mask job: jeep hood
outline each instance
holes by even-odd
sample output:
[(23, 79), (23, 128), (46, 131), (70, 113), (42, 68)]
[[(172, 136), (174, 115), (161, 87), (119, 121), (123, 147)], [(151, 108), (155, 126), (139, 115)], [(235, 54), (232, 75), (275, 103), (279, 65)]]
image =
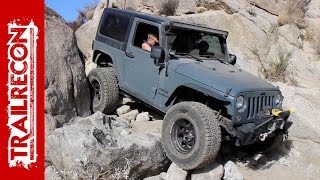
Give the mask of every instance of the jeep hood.
[(184, 60), (180, 60), (181, 64), (176, 67), (176, 73), (199, 82), (206, 85), (225, 93), (228, 89), (232, 90), (228, 93), (232, 96), (236, 96), (239, 92), (254, 91), (278, 91), (278, 88), (274, 86), (266, 81), (259, 78), (249, 73), (234, 66), (227, 64), (222, 63), (218, 61), (212, 60), (205, 60), (202, 62)]

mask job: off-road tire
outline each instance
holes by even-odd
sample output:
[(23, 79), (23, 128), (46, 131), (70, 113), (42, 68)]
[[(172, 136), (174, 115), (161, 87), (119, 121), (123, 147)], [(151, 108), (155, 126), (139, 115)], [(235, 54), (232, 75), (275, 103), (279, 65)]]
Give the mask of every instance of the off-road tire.
[[(92, 109), (94, 112), (99, 111), (104, 113), (107, 114), (114, 112), (116, 108), (119, 98), (119, 90), (118, 83), (114, 69), (111, 67), (107, 67), (109, 68), (97, 68), (92, 70), (89, 74), (88, 78), (91, 86), (92, 102)], [(96, 87), (99, 86), (100, 88), (100, 99), (98, 97), (96, 93), (95, 92), (95, 87)]]
[[(185, 170), (189, 170), (201, 168), (205, 166), (214, 161), (220, 149), (221, 141), (221, 131), (218, 120), (216, 118), (217, 112), (211, 109), (205, 105), (197, 102), (181, 102), (171, 107), (164, 117), (162, 129), (162, 139), (165, 151), (167, 156), (176, 164), (181, 168)], [(182, 120), (187, 120), (193, 125), (195, 133), (195, 141), (194, 145), (190, 151), (186, 153), (186, 152), (183, 153), (176, 148), (178, 140), (173, 137), (172, 136), (176, 128), (175, 126)]]

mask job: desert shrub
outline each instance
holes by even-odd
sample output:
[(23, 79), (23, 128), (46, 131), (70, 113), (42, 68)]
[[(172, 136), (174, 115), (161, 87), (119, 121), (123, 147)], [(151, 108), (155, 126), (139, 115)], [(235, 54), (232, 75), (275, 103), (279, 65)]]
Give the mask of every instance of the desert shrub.
[(237, 13), (238, 11), (234, 9), (227, 4), (222, 0), (215, 0), (217, 1), (209, 2), (203, 1), (205, 2), (199, 1), (197, 2), (197, 6), (202, 6), (210, 10), (223, 10), (227, 13), (230, 14)]
[(292, 51), (289, 51), (285, 49), (281, 48), (278, 49), (274, 59), (269, 62), (264, 62), (260, 56), (260, 55), (257, 48), (254, 48), (250, 50), (254, 54), (261, 65), (259, 69), (260, 76), (271, 81), (279, 81), (292, 85), (297, 85), (297, 81), (296, 81), (294, 72), (290, 69), (289, 70), (290, 60), (292, 56)]
[(68, 26), (70, 27), (75, 31), (80, 28), (83, 24), (92, 19), (94, 14), (94, 11), (98, 5), (98, 2), (96, 1), (86, 6), (82, 9), (77, 10), (78, 14), (76, 20), (69, 22), (67, 22)]
[(312, 40), (310, 42), (314, 45), (312, 45), (315, 51), (315, 53), (318, 57), (318, 61), (320, 58), (320, 36), (314, 36), (310, 39)]
[(289, 0), (287, 2), (279, 13), (278, 19), (278, 23), (280, 26), (291, 23), (295, 23), (299, 28), (303, 28), (306, 26), (304, 20), (305, 15), (307, 10), (308, 10), (308, 6), (311, 0)]
[(264, 77), (272, 81), (279, 81), (293, 85), (296, 85), (297, 83), (294, 77), (294, 73), (288, 68), (290, 63), (290, 60), (292, 56), (292, 51), (289, 51), (281, 48), (277, 50), (277, 55), (276, 53), (275, 59), (268, 62), (268, 68), (265, 68), (261, 71)]
[(177, 9), (179, 5), (179, 0), (162, 0), (161, 5), (160, 3), (160, 8), (159, 13), (162, 14), (166, 15), (167, 16), (171, 16), (175, 15)]

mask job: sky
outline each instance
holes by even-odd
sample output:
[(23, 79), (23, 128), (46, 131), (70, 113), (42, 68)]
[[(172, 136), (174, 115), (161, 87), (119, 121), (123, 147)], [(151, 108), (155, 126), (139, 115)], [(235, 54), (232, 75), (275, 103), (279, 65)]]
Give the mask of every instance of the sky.
[(77, 16), (77, 10), (80, 9), (81, 9), (87, 5), (98, 1), (96, 0), (45, 0), (45, 5), (53, 9), (61, 15), (62, 15), (67, 22), (75, 20)]

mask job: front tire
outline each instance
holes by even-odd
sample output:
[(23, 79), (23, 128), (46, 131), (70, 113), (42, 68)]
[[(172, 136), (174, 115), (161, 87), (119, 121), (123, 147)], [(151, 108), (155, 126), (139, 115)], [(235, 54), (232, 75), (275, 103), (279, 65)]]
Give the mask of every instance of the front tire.
[(171, 107), (165, 116), (162, 128), (162, 136), (164, 148), (167, 155), (171, 160), (181, 168), (185, 170), (189, 170), (201, 168), (214, 161), (219, 151), (221, 143), (221, 130), (217, 119), (216, 118), (217, 112), (202, 104), (197, 102), (182, 102)]
[(101, 112), (107, 114), (114, 112), (116, 108), (118, 102), (119, 96), (119, 91), (118, 84), (115, 72), (113, 68), (109, 67), (107, 68), (97, 68), (92, 70), (89, 74), (89, 81), (91, 86), (92, 102), (92, 108), (94, 112), (100, 111)]

